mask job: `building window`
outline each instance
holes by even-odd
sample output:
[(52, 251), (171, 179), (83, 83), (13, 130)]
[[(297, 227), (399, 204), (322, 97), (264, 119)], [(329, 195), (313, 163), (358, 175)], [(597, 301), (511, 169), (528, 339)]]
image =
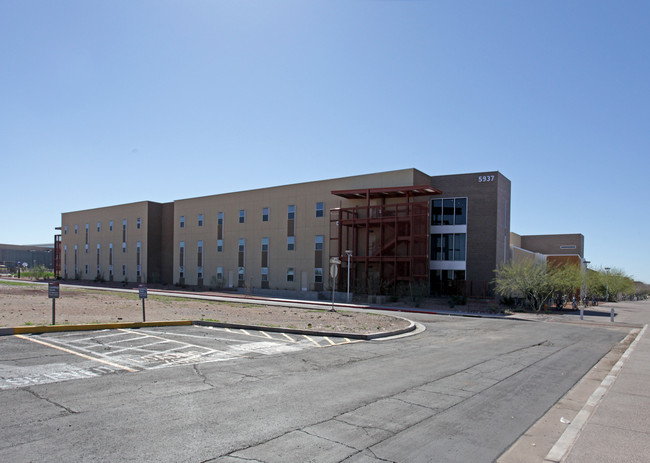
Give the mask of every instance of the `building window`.
[(241, 268), (245, 267), (245, 239), (241, 238), (243, 239), (239, 239), (238, 246), (238, 267), (242, 267)]
[(64, 227), (64, 235), (67, 235), (68, 231), (68, 229), (67, 225), (65, 226)]
[(202, 227), (204, 222), (204, 214), (199, 214), (198, 217), (198, 223), (197, 223), (199, 227)]
[(126, 253), (126, 244), (124, 241), (122, 244), (122, 252), (125, 253)]
[(87, 275), (89, 272), (89, 268), (88, 264), (85, 264), (85, 274)]
[(89, 224), (85, 224), (85, 241), (86, 245), (88, 244), (89, 240)]
[(324, 215), (324, 203), (322, 202), (318, 202), (317, 201), (316, 206), (315, 214), (317, 218), (319, 217), (323, 217)]
[(78, 227), (79, 226), (75, 225), (74, 232), (75, 235), (78, 234)]
[(113, 231), (113, 221), (111, 221), (113, 220), (109, 221), (109, 231)]
[(198, 278), (203, 278), (203, 241), (199, 239), (197, 247), (197, 260)]
[(290, 251), (294, 251), (295, 249), (295, 238), (294, 236), (291, 236), (287, 237), (287, 250)]
[(179, 274), (180, 278), (184, 278), (185, 255), (185, 243), (186, 242), (182, 241), (179, 244)]
[(185, 226), (185, 218), (184, 216), (180, 216), (180, 228), (184, 228)]
[(240, 210), (239, 213), (239, 223), (245, 223), (245, 210)]
[(122, 240), (124, 244), (127, 240), (127, 220), (125, 219), (123, 219), (123, 225), (122, 229), (123, 233), (122, 234)]
[(127, 272), (127, 269), (126, 265), (122, 265), (122, 275), (125, 276), (126, 276)]
[(264, 222), (268, 222), (269, 220), (269, 212), (270, 212), (268, 207), (264, 207), (262, 211), (262, 221)]
[(113, 264), (113, 244), (111, 243), (109, 243), (109, 268), (112, 268)]
[(137, 229), (141, 229), (141, 219), (139, 216), (136, 221), (136, 227)]
[(238, 281), (242, 283), (244, 282), (245, 278), (245, 271), (244, 267), (239, 267), (238, 270)]
[(261, 246), (262, 250), (261, 257), (261, 267), (268, 267), (269, 257), (268, 253), (269, 251), (269, 239), (265, 237), (266, 238), (262, 238)]
[(447, 199), (438, 199), (432, 200), (431, 225), (467, 225), (467, 198), (449, 198)]
[(466, 261), (466, 233), (450, 234), (431, 234), (431, 259), (438, 261)]
[(295, 205), (289, 205), (288, 208), (288, 220), (295, 220)]
[(137, 242), (136, 245), (136, 276), (141, 276), (141, 242)]
[(263, 283), (268, 282), (268, 267), (262, 267), (261, 270), (261, 280)]
[(286, 278), (287, 282), (293, 282), (294, 280), (294, 268), (288, 268), (287, 270), (287, 274)]
[(322, 251), (323, 249), (324, 238), (323, 235), (317, 235), (315, 238), (315, 250), (318, 251)]
[(100, 273), (101, 257), (101, 246), (98, 242), (97, 247), (96, 261), (97, 267), (97, 271), (98, 275)]
[(223, 249), (223, 223), (224, 217), (223, 212), (218, 212), (217, 219), (217, 251), (222, 253)]
[(223, 279), (223, 267), (217, 267), (216, 277), (218, 281), (222, 281)]
[(97, 222), (97, 232), (101, 232), (101, 222)]
[(88, 254), (89, 246), (88, 244), (85, 244), (85, 253)]
[(322, 284), (323, 282), (323, 269), (321, 268), (315, 268), (315, 275), (314, 282), (317, 284)]

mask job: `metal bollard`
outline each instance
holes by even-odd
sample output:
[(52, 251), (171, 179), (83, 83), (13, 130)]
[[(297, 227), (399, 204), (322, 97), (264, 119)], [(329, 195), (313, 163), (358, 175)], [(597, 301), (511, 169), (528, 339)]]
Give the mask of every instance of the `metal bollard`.
[(584, 320), (584, 306), (581, 306), (580, 309), (580, 320)]
[(611, 308), (611, 312), (610, 319), (612, 323), (614, 322), (615, 312), (614, 308)]

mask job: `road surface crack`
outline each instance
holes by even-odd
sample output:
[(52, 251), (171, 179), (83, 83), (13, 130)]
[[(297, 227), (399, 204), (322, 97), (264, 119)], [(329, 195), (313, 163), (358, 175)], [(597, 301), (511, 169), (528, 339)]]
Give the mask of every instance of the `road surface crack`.
[(215, 388), (216, 386), (210, 382), (206, 376), (201, 372), (199, 368), (199, 364), (193, 364), (192, 366), (194, 371), (197, 376), (202, 380), (203, 384), (205, 384), (211, 387), (211, 388)]
[(64, 410), (69, 414), (75, 414), (79, 413), (79, 412), (63, 405), (56, 402), (46, 397), (42, 396), (36, 392), (29, 388), (24, 388), (24, 390), (40, 400), (42, 400), (55, 406)]

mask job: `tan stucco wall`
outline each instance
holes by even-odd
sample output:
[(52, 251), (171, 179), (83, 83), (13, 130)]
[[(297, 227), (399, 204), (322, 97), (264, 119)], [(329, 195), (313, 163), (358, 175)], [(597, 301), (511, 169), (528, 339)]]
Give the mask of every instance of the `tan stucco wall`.
[[(67, 278), (74, 278), (74, 246), (78, 245), (78, 265), (81, 279), (94, 280), (97, 275), (97, 244), (100, 244), (101, 266), (100, 274), (105, 280), (109, 280), (109, 243), (113, 244), (113, 265), (115, 281), (123, 281), (122, 265), (126, 265), (128, 281), (133, 282), (137, 281), (136, 262), (136, 242), (141, 242), (141, 266), (142, 280), (146, 282), (148, 253), (148, 238), (147, 234), (149, 225), (148, 210), (148, 201), (66, 213), (62, 213), (62, 272), (65, 277), (66, 270), (65, 249), (67, 245)], [(127, 220), (127, 239), (126, 253), (122, 253), (122, 227), (124, 218)], [(85, 252), (85, 227), (87, 223), (89, 228), (88, 253)], [(109, 220), (113, 220), (113, 231), (109, 229)], [(136, 226), (138, 217), (141, 221), (140, 230)], [(101, 223), (100, 232), (97, 231), (97, 222)], [(78, 233), (73, 232), (76, 224), (78, 228)], [(88, 264), (88, 274), (84, 271)]]
[(581, 234), (554, 234), (550, 235), (521, 235), (521, 247), (532, 251), (544, 254), (557, 254), (578, 255), (584, 257), (584, 236)]
[[(238, 268), (238, 242), (240, 238), (245, 238), (245, 281), (247, 286), (261, 287), (261, 254), (262, 238), (269, 238), (269, 288), (299, 290), (305, 287), (309, 290), (314, 290), (315, 248), (315, 236), (324, 235), (322, 264), (326, 288), (330, 253), (330, 209), (355, 203), (359, 205), (362, 201), (350, 201), (331, 194), (333, 190), (410, 186), (417, 184), (428, 184), (428, 176), (414, 169), (397, 171), (297, 184), (174, 201), (174, 246), (173, 281), (180, 281), (180, 241), (185, 242), (185, 284), (197, 285), (197, 272), (196, 268), (198, 241), (202, 239), (204, 253), (203, 280), (205, 285), (212, 285), (218, 267), (223, 267), (225, 287), (229, 285), (229, 275), (232, 271), (233, 286), (237, 286)], [(295, 235), (295, 251), (287, 251), (287, 214), (289, 205), (294, 205), (296, 210)], [(224, 252), (217, 252), (217, 212), (224, 212)], [(316, 217), (316, 206), (317, 202), (324, 202), (324, 217)], [(287, 268), (293, 268), (295, 273), (294, 282), (287, 282)], [(262, 222), (262, 209), (269, 207), (269, 222)], [(244, 224), (239, 223), (239, 210), (246, 210), (246, 220)], [(200, 228), (197, 223), (199, 214), (204, 214), (204, 225)], [(185, 228), (180, 228), (180, 216), (185, 216)], [(304, 272), (306, 276), (306, 287), (300, 279)]]

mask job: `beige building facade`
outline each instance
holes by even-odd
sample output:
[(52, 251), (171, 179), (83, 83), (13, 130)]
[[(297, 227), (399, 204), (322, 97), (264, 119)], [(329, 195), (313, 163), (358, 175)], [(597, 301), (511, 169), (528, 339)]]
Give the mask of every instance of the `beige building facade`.
[(171, 277), (171, 235), (169, 231), (173, 215), (173, 203), (163, 204), (147, 201), (67, 213), (62, 213), (61, 238), (61, 265), (60, 272), (63, 278), (70, 279), (129, 282), (160, 282)]
[(147, 201), (61, 214), (61, 274), (67, 278), (111, 280), (120, 282), (161, 283), (217, 288), (250, 288), (293, 291), (331, 291), (330, 258), (340, 259), (336, 288), (346, 291), (349, 258), (350, 290), (359, 293), (390, 293), (400, 287), (424, 286), (430, 294), (464, 293), (471, 296), (487, 296), (494, 269), (510, 256), (510, 181), (498, 172), (432, 176), (414, 168), (179, 200), (164, 204)]
[(580, 234), (525, 235), (521, 235), (511, 232), (511, 259), (514, 261), (532, 260), (538, 263), (545, 263), (549, 265), (563, 265), (569, 263), (583, 268), (585, 264), (584, 255), (584, 236)]

